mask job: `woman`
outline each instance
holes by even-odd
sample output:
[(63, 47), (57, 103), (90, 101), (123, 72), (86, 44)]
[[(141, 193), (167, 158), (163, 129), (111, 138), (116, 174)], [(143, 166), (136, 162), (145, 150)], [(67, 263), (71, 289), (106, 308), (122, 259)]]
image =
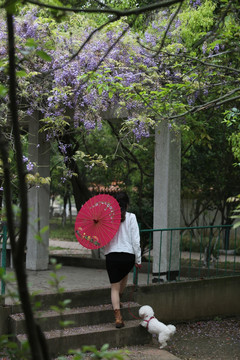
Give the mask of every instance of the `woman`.
[(139, 268), (141, 267), (141, 253), (139, 229), (135, 214), (127, 212), (129, 201), (128, 195), (124, 192), (118, 192), (115, 197), (118, 202), (121, 209), (121, 224), (115, 236), (105, 248), (106, 262), (106, 266), (111, 286), (111, 299), (115, 317), (115, 322), (116, 328), (120, 328), (124, 326), (120, 310), (120, 298), (126, 286), (129, 272), (131, 271), (134, 265)]

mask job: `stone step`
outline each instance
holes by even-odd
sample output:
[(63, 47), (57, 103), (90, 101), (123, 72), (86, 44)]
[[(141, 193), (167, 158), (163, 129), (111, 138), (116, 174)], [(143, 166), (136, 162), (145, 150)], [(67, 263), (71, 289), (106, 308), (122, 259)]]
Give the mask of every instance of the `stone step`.
[[(57, 312), (52, 310), (46, 311), (36, 312), (35, 317), (40, 325), (43, 331), (48, 331), (55, 330), (60, 328), (60, 322), (67, 321), (73, 322), (67, 328), (71, 327), (102, 324), (114, 321), (114, 316), (111, 304), (106, 304), (102, 305), (94, 306), (71, 308), (66, 310), (60, 314)], [(23, 313), (17, 313), (10, 315), (9, 319), (10, 333), (15, 334), (25, 334), (25, 322)], [(123, 318), (126, 320), (132, 320), (138, 317), (138, 310), (140, 306), (139, 304), (132, 302), (123, 303), (123, 306), (121, 310)]]
[[(73, 290), (65, 291), (60, 294), (53, 292), (49, 292), (38, 294), (32, 295), (32, 302), (33, 308), (36, 308), (35, 304), (37, 304), (38, 309), (42, 311), (48, 310), (51, 306), (55, 306), (61, 301), (69, 300), (71, 301), (68, 305), (69, 308), (72, 308), (81, 306), (85, 307), (90, 306), (95, 306), (105, 304), (109, 304), (110, 298), (110, 290), (109, 286), (102, 288), (94, 288), (90, 290)], [(137, 290), (137, 287), (133, 285), (128, 285), (125, 291), (123, 298), (123, 302), (135, 301), (135, 294)], [(11, 313), (13, 314), (22, 313), (21, 305), (19, 304), (17, 305), (11, 305)]]
[[(60, 355), (66, 355), (69, 349), (79, 350), (83, 345), (94, 345), (99, 349), (105, 344), (109, 344), (110, 348), (130, 346), (133, 345), (142, 345), (150, 343), (152, 337), (145, 329), (139, 325), (139, 320), (132, 320), (128, 321), (125, 321), (125, 327), (119, 329), (115, 329), (114, 322), (95, 325), (75, 327), (63, 330), (53, 330), (44, 333), (48, 344), (50, 355), (53, 358)], [(22, 335), (17, 335), (17, 340), (20, 345), (26, 339), (26, 336), (21, 334)]]
[[(34, 314), (45, 334), (48, 344), (51, 357), (57, 357), (59, 354), (66, 355), (69, 349), (79, 349), (85, 345), (94, 345), (99, 349), (105, 344), (109, 344), (110, 348), (147, 344), (151, 342), (151, 335), (143, 328), (139, 325), (138, 314), (139, 305), (134, 300), (134, 287), (129, 286), (124, 295), (122, 313), (125, 323), (125, 327), (121, 329), (116, 329), (114, 315), (112, 307), (109, 303), (110, 299), (110, 288), (101, 288), (83, 291), (69, 291), (62, 294), (47, 293), (35, 296), (34, 302), (41, 303), (40, 311)], [(15, 307), (10, 318), (10, 333), (15, 335), (16, 341), (20, 344), (26, 338), (24, 322), (24, 316), (19, 309), (19, 307)], [(55, 311), (49, 310), (53, 306), (66, 299), (71, 300), (68, 310), (63, 313), (62, 317)], [(74, 323), (61, 331), (59, 324), (59, 320), (64, 321), (73, 321)]]

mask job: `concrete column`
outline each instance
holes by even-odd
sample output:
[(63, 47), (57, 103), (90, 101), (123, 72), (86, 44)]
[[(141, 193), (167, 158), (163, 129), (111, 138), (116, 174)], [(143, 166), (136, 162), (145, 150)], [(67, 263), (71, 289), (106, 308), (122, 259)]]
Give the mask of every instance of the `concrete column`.
[[(44, 270), (48, 269), (49, 257), (48, 251), (49, 239), (49, 230), (41, 234), (41, 241), (36, 239), (36, 235), (40, 235), (40, 230), (49, 225), (49, 213), (50, 191), (50, 186), (45, 184), (40, 186), (34, 186), (30, 188), (28, 194), (29, 210), (28, 233), (26, 263), (26, 268), (32, 270)], [(39, 173), (40, 177), (50, 177), (50, 147), (49, 143), (45, 141), (44, 134), (39, 131), (39, 114), (35, 112), (35, 116), (29, 119), (29, 160), (36, 165), (34, 171)]]
[[(154, 229), (163, 229), (180, 227), (180, 197), (181, 155), (181, 143), (180, 134), (170, 129), (167, 122), (163, 121), (157, 126), (155, 134), (155, 158), (154, 181), (154, 214), (153, 223)], [(153, 237), (153, 282), (161, 281), (167, 278), (172, 280), (175, 279), (179, 271), (179, 231), (173, 231), (172, 233), (168, 232), (154, 232)]]

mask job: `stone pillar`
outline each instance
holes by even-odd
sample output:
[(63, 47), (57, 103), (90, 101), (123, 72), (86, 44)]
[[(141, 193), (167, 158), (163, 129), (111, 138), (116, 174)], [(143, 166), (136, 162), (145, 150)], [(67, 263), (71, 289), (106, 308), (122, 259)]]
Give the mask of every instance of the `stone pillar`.
[[(181, 158), (181, 143), (180, 134), (170, 129), (167, 122), (163, 121), (157, 126), (155, 134), (155, 158), (154, 181), (154, 210), (153, 225), (154, 229), (163, 229), (180, 227), (180, 202)], [(163, 281), (167, 279), (174, 280), (178, 274), (179, 270), (179, 231), (173, 231), (172, 233), (168, 232), (154, 232), (153, 237), (153, 282)]]
[[(49, 213), (50, 191), (49, 185), (45, 184), (40, 186), (34, 186), (29, 189), (28, 196), (29, 211), (28, 232), (27, 245), (26, 268), (32, 270), (44, 270), (48, 269), (49, 257), (48, 251), (49, 239), (49, 232), (48, 230), (40, 234), (41, 229), (42, 229), (49, 225)], [(34, 171), (39, 173), (40, 177), (50, 177), (50, 147), (49, 143), (45, 141), (45, 135), (39, 131), (40, 124), (39, 123), (39, 114), (35, 112), (34, 117), (29, 118), (29, 160), (36, 165)], [(41, 241), (36, 239), (36, 235), (41, 236)]]

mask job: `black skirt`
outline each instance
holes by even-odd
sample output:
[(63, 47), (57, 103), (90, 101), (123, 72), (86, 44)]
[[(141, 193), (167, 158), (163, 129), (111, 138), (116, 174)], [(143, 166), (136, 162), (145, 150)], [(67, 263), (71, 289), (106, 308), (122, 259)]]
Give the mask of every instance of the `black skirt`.
[(111, 284), (114, 283), (120, 282), (132, 269), (135, 263), (135, 255), (133, 254), (121, 252), (113, 252), (106, 255), (106, 268), (108, 273), (109, 279)]

